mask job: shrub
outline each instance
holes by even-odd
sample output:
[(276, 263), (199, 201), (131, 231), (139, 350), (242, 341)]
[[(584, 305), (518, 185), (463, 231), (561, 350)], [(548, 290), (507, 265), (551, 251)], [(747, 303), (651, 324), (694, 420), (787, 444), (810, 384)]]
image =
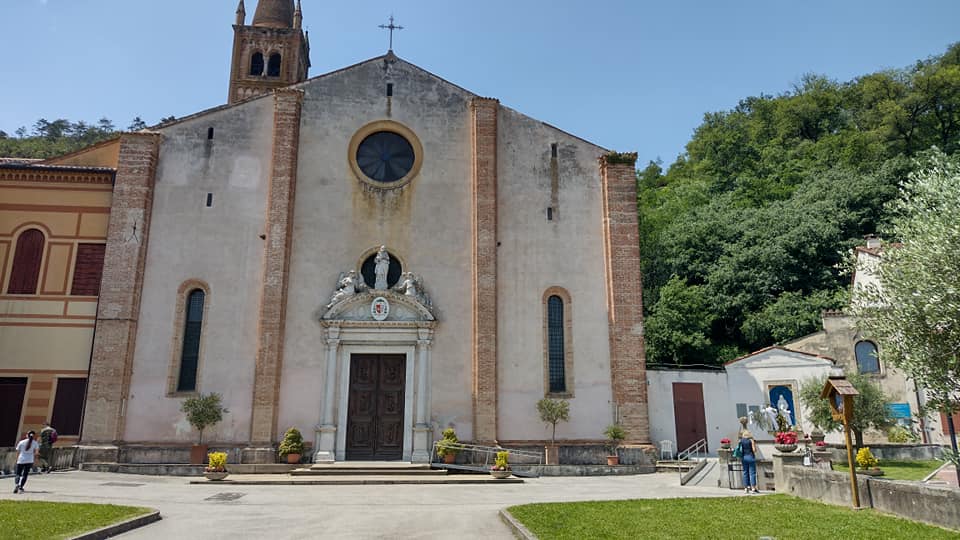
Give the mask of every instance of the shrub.
[(496, 470), (503, 471), (510, 470), (510, 466), (508, 461), (509, 455), (509, 451), (500, 451), (496, 453), (495, 463), (491, 470)]
[(442, 458), (448, 455), (458, 455), (461, 449), (456, 446), (460, 443), (453, 428), (445, 428), (442, 433), (442, 439), (437, 444), (437, 455)]
[(205, 470), (207, 472), (226, 472), (227, 454), (224, 452), (213, 452), (208, 454), (208, 465)]
[(610, 455), (616, 454), (617, 449), (626, 437), (626, 433), (622, 426), (618, 424), (611, 424), (604, 430), (604, 434), (607, 439), (606, 447)]
[(857, 452), (856, 461), (857, 466), (862, 469), (870, 469), (878, 467), (879, 460), (875, 458), (869, 448), (870, 447), (863, 447)]
[(909, 430), (903, 426), (895, 425), (890, 428), (887, 432), (888, 441), (894, 443), (907, 443), (916, 441), (915, 435)]
[(278, 452), (281, 457), (285, 457), (290, 454), (302, 454), (304, 449), (303, 438), (301, 432), (297, 429), (292, 427), (285, 432), (284, 438), (279, 447)]

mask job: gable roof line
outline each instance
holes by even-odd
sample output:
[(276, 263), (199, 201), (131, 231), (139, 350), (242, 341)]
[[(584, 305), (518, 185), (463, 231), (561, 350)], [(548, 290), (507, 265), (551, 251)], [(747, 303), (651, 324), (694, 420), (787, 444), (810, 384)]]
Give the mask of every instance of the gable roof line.
[(834, 364), (837, 362), (832, 358), (817, 354), (790, 349), (779, 345), (775, 345), (766, 347), (739, 357), (724, 363), (724, 367), (728, 366), (746, 359), (763, 353), (772, 350), (776, 349), (791, 353), (795, 353), (815, 358), (827, 360)]

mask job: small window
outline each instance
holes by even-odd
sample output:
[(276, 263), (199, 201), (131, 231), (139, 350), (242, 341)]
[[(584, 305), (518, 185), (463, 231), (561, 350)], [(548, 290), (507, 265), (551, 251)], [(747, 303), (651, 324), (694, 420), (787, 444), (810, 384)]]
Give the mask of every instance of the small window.
[(264, 58), (262, 53), (257, 52), (252, 55), (251, 62), (250, 75), (255, 76), (259, 76), (263, 75), (264, 65)]
[(206, 200), (206, 207), (212, 207), (213, 199), (213, 194), (211, 193), (207, 193)]
[(10, 294), (36, 294), (45, 240), (44, 234), (39, 229), (29, 229), (22, 232), (17, 240), (12, 269), (7, 291)]
[(89, 244), (83, 243), (78, 245), (71, 291), (71, 295), (86, 296), (98, 296), (100, 287), (105, 251), (105, 244)]
[(281, 56), (279, 53), (275, 53), (270, 55), (267, 68), (267, 76), (272, 77), (279, 77), (281, 72)]
[(855, 355), (860, 374), (875, 373), (880, 374), (880, 368), (877, 348), (875, 344), (869, 341), (860, 341), (855, 346)]
[(393, 93), (393, 83), (387, 83), (386, 94), (387, 97), (392, 97)]
[(554, 158), (558, 157), (558, 147), (557, 143), (551, 143), (551, 157)]
[(565, 363), (564, 320), (564, 312), (563, 301), (559, 296), (553, 295), (548, 298), (548, 324), (549, 388), (551, 393), (559, 393), (566, 392)]
[(177, 390), (179, 392), (190, 392), (196, 390), (197, 371), (199, 355), (205, 293), (200, 289), (194, 289), (189, 293), (186, 304), (185, 323)]
[(87, 378), (59, 378), (57, 381), (54, 405), (51, 420), (51, 424), (57, 431), (61, 435), (76, 436), (80, 434), (85, 392), (87, 384)]
[(748, 409), (746, 403), (736, 403), (736, 415), (738, 419), (744, 417), (748, 417)]
[(207, 138), (208, 140), (212, 140), (214, 137), (214, 129), (213, 127), (209, 127), (207, 133)]

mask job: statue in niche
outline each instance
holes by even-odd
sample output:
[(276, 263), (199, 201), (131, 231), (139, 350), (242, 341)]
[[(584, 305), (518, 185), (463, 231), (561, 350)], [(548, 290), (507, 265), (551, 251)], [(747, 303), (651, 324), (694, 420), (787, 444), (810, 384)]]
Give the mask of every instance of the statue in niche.
[(386, 246), (381, 246), (375, 258), (375, 283), (374, 288), (377, 290), (385, 290), (388, 288), (387, 283), (387, 276), (390, 264), (390, 257), (385, 247)]
[(337, 288), (326, 307), (328, 309), (339, 302), (356, 294), (357, 291), (358, 277), (356, 270), (351, 270), (346, 273), (342, 273), (338, 281)]

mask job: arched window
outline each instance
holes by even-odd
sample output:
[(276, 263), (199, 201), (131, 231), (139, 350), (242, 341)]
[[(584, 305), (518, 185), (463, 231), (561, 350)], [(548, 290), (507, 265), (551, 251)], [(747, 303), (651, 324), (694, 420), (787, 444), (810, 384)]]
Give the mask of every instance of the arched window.
[(272, 53), (269, 58), (267, 70), (267, 76), (272, 77), (279, 77), (281, 70), (281, 55), (278, 53)]
[(11, 274), (7, 290), (8, 294), (36, 294), (45, 240), (44, 234), (38, 229), (29, 229), (22, 232), (19, 237), (16, 245)]
[(250, 75), (255, 76), (259, 76), (263, 75), (264, 61), (263, 54), (259, 52), (255, 52), (252, 56), (251, 60), (250, 69)]
[(565, 365), (564, 318), (564, 302), (559, 296), (553, 295), (548, 298), (547, 306), (548, 344), (548, 355), (549, 389), (550, 393), (561, 393), (566, 392)]
[(185, 324), (184, 328), (178, 380), (176, 390), (180, 392), (190, 392), (196, 390), (197, 372), (200, 348), (200, 344), (204, 307), (205, 292), (200, 289), (192, 289), (187, 297), (185, 308)]
[(572, 305), (569, 293), (561, 287), (549, 287), (542, 296), (543, 336), (543, 385), (546, 396), (565, 399), (574, 397), (572, 321)]
[(855, 354), (859, 372), (863, 374), (870, 373), (880, 373), (880, 368), (878, 356), (878, 351), (876, 346), (873, 342), (867, 341), (861, 341), (856, 343), (855, 348)]

